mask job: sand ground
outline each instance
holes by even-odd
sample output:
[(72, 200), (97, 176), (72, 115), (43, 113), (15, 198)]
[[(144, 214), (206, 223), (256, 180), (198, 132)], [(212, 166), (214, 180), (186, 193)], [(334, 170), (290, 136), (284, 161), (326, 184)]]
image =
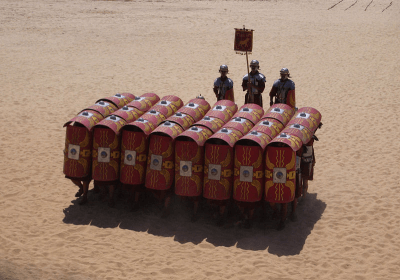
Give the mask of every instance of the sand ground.
[[(305, 279), (400, 279), (400, 194), (400, 141), (399, 114), (400, 68), (399, 64), (400, 36), (400, 2), (396, 0), (344, 0), (330, 10), (340, 0), (276, 1), (126, 1), (52, 0), (22, 1), (0, 0), (0, 155), (0, 279)], [(310, 183), (310, 196), (300, 204), (298, 222), (288, 222), (285, 231), (278, 232), (270, 221), (258, 221), (250, 231), (235, 227), (218, 229), (205, 213), (197, 223), (190, 223), (184, 205), (175, 200), (172, 218), (163, 221), (152, 206), (132, 214), (122, 198), (112, 210), (89, 193), (90, 204), (80, 207), (74, 196), (77, 189), (63, 175), (64, 123), (100, 98), (120, 92), (130, 92), (137, 95), (152, 91), (161, 96), (172, 94), (179, 96), (185, 102), (201, 93), (213, 105), (212, 85), (220, 64), (228, 64), (239, 107), (245, 101), (240, 86), (242, 77), (246, 72), (246, 58), (233, 52), (234, 29), (244, 26), (255, 30), (253, 54), (248, 58), (260, 60), (261, 71), (267, 78), (267, 92), (283, 66), (289, 68), (296, 83), (297, 107), (312, 106), (322, 113), (324, 126), (318, 133), (320, 141), (315, 144), (317, 162), (314, 181)], [(268, 98), (265, 92), (264, 109), (268, 108)]]

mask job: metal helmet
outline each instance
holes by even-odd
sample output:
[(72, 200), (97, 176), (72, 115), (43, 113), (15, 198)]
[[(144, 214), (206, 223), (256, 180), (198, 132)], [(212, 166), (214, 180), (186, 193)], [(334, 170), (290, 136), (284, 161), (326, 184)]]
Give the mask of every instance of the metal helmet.
[(250, 67), (253, 66), (257, 67), (259, 70), (259, 61), (257, 60), (252, 60), (250, 63)]
[(280, 74), (285, 74), (290, 75), (289, 70), (287, 68), (283, 68), (280, 70)]
[(228, 66), (226, 65), (221, 65), (219, 71), (220, 72), (228, 72)]

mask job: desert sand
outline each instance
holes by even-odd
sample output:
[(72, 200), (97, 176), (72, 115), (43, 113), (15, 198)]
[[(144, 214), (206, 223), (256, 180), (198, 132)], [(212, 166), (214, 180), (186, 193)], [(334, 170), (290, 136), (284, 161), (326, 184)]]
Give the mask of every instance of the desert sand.
[[(274, 1), (130, 1), (50, 0), (22, 1), (0, 0), (0, 92), (1, 96), (0, 181), (0, 279), (331, 279), (400, 279), (400, 159), (399, 95), (400, 89), (400, 2), (396, 0), (344, 0), (332, 8), (340, 0)], [(310, 106), (322, 112), (323, 128), (317, 132), (315, 176), (309, 187), (309, 196), (298, 205), (298, 222), (288, 221), (283, 231), (277, 231), (273, 222), (257, 220), (251, 230), (238, 227), (218, 228), (205, 213), (197, 223), (191, 223), (184, 204), (174, 199), (172, 215), (167, 219), (161, 219), (157, 209), (151, 206), (135, 213), (130, 212), (124, 198), (119, 199), (115, 208), (110, 208), (90, 192), (88, 205), (80, 206), (74, 195), (77, 189), (63, 174), (64, 123), (97, 100), (123, 91), (139, 95), (151, 91), (161, 96), (172, 94), (180, 97), (185, 103), (201, 93), (212, 104), (216, 103), (212, 88), (220, 64), (227, 64), (233, 81), (237, 105), (245, 103), (240, 81), (246, 72), (246, 58), (233, 51), (234, 28), (254, 28), (254, 47), (249, 59), (257, 59), (268, 83), (264, 96), (264, 109), (268, 108), (268, 92), (282, 67), (288, 67), (296, 84), (297, 107)]]

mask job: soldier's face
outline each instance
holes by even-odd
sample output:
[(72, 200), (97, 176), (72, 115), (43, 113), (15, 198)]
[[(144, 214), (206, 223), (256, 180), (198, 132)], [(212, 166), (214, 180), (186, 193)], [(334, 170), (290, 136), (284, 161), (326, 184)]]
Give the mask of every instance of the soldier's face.
[(281, 73), (280, 75), (282, 80), (286, 80), (288, 77), (288, 75), (286, 74)]
[(257, 66), (250, 66), (251, 70), (252, 73), (253, 71), (253, 73), (257, 71)]
[(221, 77), (225, 77), (227, 75), (227, 71), (221, 71)]

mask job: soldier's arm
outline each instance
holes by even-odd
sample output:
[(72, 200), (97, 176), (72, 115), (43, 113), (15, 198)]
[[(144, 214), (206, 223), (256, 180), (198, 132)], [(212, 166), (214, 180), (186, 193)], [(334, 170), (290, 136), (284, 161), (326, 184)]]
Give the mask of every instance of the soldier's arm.
[(247, 79), (243, 79), (242, 85), (243, 91), (249, 90), (248, 89), (248, 83)]
[(218, 98), (218, 87), (216, 86), (214, 86), (213, 90), (217, 98)]
[(270, 98), (270, 106), (274, 105), (273, 104), (273, 97), (275, 97), (277, 92), (277, 88), (273, 86), (272, 87), (269, 94)]

